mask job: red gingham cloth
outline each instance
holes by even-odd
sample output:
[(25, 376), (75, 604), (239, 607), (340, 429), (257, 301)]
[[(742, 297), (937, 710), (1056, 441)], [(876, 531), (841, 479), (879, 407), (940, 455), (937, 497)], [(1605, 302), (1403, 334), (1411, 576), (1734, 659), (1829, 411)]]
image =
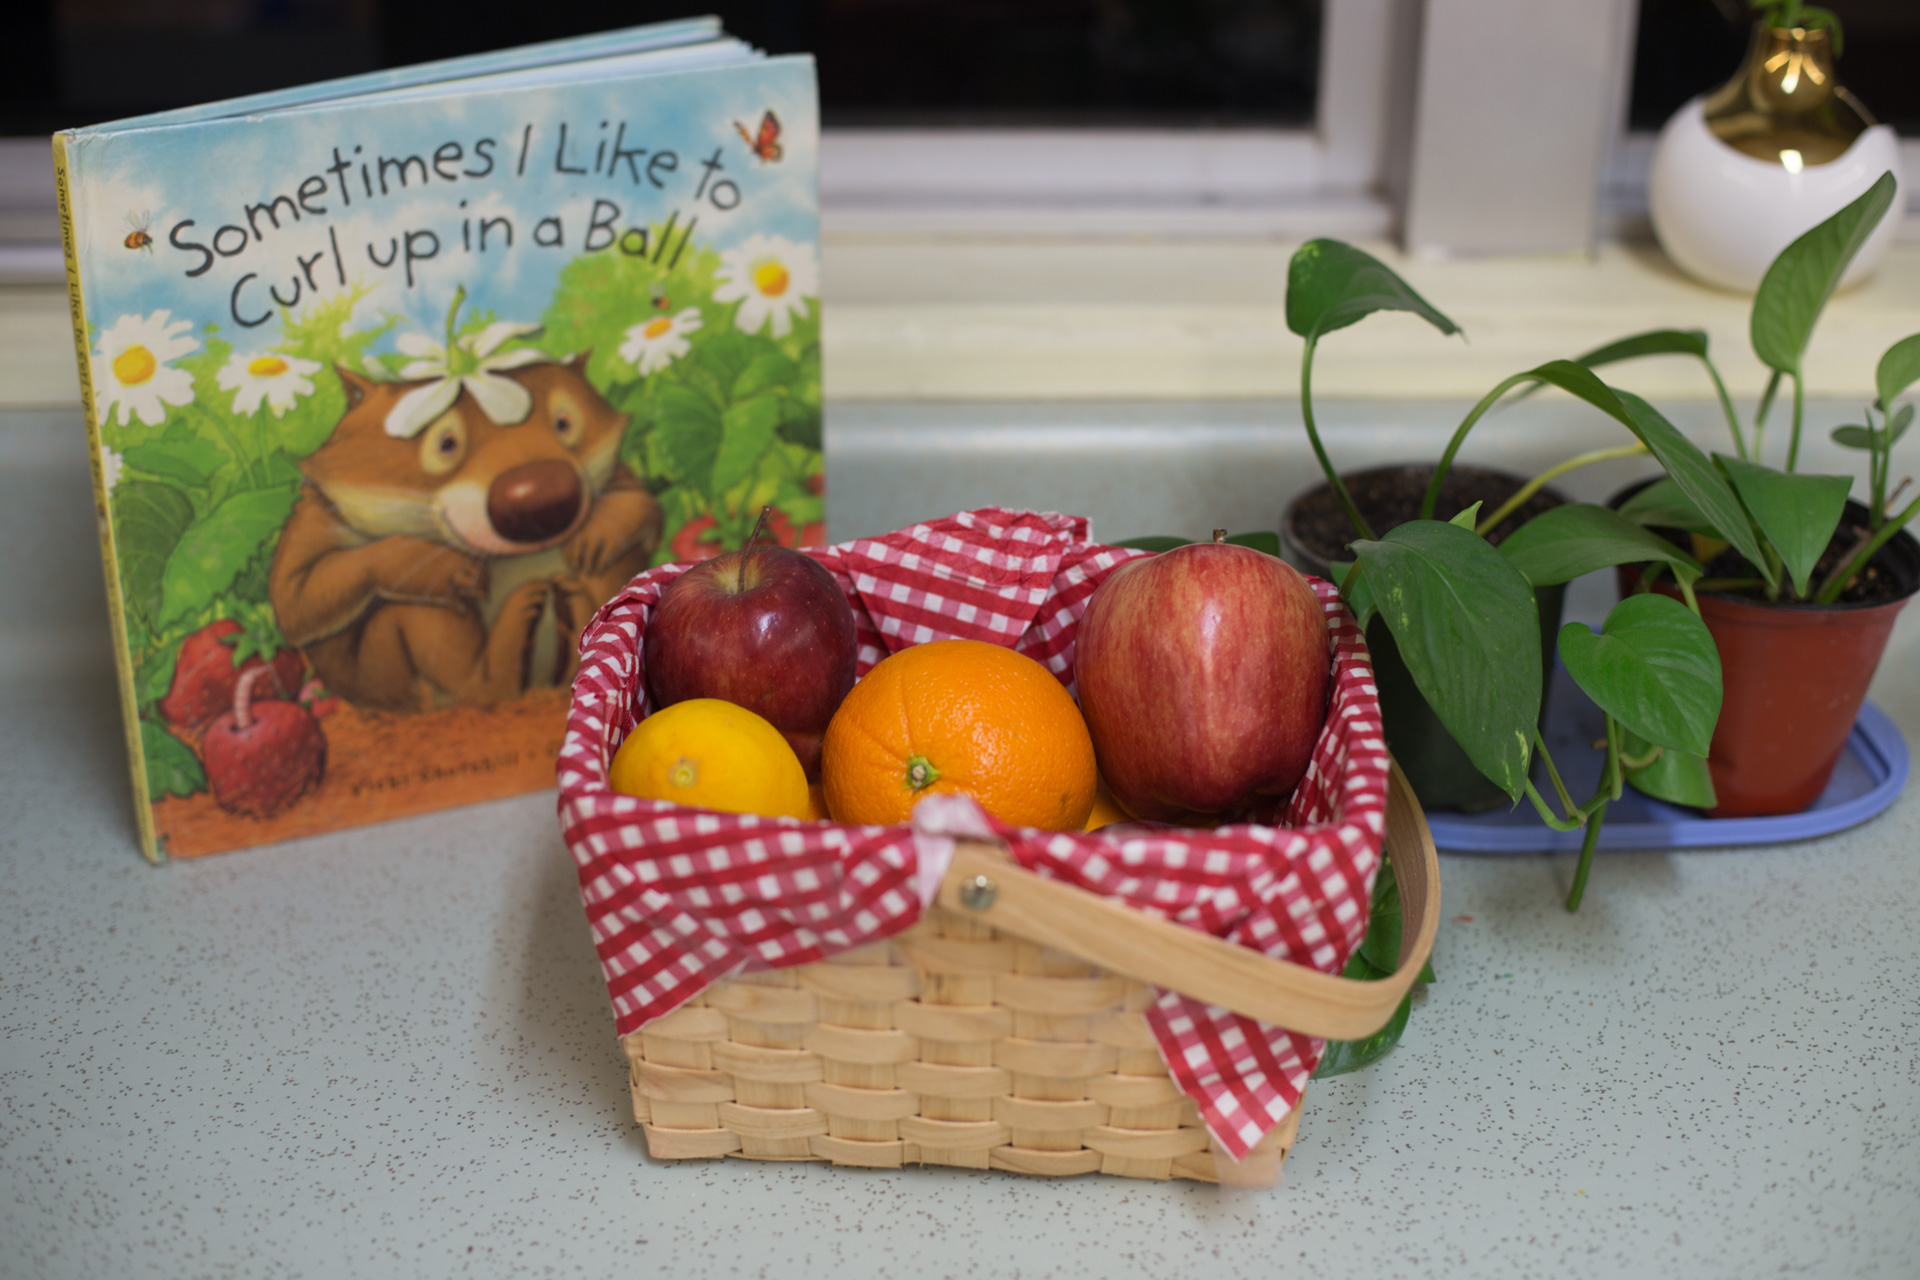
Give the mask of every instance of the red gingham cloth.
[[(1329, 583), (1308, 578), (1326, 612), (1334, 671), (1328, 721), (1279, 827), (1240, 823), (1210, 832), (1138, 823), (1075, 835), (1007, 827), (961, 796), (917, 805), (913, 826), (863, 827), (702, 811), (616, 794), (605, 781), (614, 750), (646, 710), (639, 658), (648, 612), (686, 563), (644, 572), (601, 609), (581, 640), (582, 660), (558, 765), (560, 817), (622, 1037), (739, 970), (803, 964), (900, 933), (921, 914), (917, 849), (938, 850), (951, 835), (995, 835), (1029, 869), (1277, 957), (1338, 974), (1365, 933), (1372, 884), (1380, 865), (1388, 765), (1370, 664), (1361, 633)], [(861, 675), (890, 652), (935, 639), (963, 637), (1007, 645), (1047, 665), (1071, 690), (1073, 648), (1080, 618), (1094, 589), (1114, 567), (1146, 552), (1093, 544), (1082, 518), (986, 508), (878, 537), (807, 551), (833, 573), (855, 610)], [(1325, 1044), (1164, 990), (1146, 1015), (1172, 1077), (1228, 1152), (1238, 1160), (1296, 1105)]]

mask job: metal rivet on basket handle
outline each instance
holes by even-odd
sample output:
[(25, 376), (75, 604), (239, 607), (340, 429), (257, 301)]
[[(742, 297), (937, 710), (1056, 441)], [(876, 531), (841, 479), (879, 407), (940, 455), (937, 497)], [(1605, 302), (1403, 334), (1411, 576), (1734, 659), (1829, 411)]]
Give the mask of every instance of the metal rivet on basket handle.
[(968, 911), (996, 929), (1066, 952), (1109, 971), (1171, 990), (1298, 1033), (1349, 1041), (1373, 1034), (1390, 1019), (1425, 964), (1437, 933), (1440, 903), (1437, 854), (1426, 821), (1397, 763), (1390, 767), (1385, 844), (1393, 858), (1405, 918), (1418, 921), (1417, 929), (1403, 932), (1399, 966), (1390, 977), (1377, 981), (1351, 980), (1279, 960), (1180, 925), (1158, 919), (1016, 866), (999, 845), (960, 840), (939, 893), (942, 907)]
[(971, 911), (983, 911), (992, 907), (996, 899), (998, 890), (994, 881), (986, 875), (981, 874), (972, 876), (961, 884), (959, 894), (960, 903)]

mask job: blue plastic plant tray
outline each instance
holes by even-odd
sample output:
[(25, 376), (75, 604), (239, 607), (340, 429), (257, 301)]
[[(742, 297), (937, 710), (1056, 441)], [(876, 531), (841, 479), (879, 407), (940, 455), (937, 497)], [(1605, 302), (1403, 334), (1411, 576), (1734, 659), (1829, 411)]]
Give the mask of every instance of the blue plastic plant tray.
[[(1597, 848), (1604, 850), (1718, 847), (1774, 843), (1823, 836), (1858, 824), (1884, 811), (1900, 793), (1909, 771), (1909, 750), (1898, 728), (1885, 713), (1867, 703), (1860, 713), (1827, 787), (1814, 805), (1801, 813), (1776, 817), (1709, 819), (1697, 810), (1657, 801), (1626, 787), (1622, 798), (1608, 807)], [(1474, 815), (1431, 813), (1427, 816), (1436, 846), (1447, 851), (1503, 854), (1579, 851), (1582, 832), (1558, 832), (1542, 824), (1531, 803), (1523, 800), (1517, 808)], [(1590, 745), (1604, 735), (1603, 715), (1562, 667), (1557, 667), (1550, 696), (1545, 737), (1569, 791), (1578, 802), (1593, 794), (1604, 755)], [(1543, 795), (1551, 795), (1550, 785), (1537, 766), (1534, 782)]]

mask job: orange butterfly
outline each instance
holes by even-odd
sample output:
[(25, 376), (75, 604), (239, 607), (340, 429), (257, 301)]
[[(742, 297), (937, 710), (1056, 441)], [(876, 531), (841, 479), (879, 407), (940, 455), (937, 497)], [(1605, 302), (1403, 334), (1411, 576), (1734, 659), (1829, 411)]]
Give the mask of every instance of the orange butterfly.
[(756, 137), (737, 120), (733, 122), (735, 129), (763, 163), (777, 162), (783, 157), (783, 150), (778, 141), (782, 126), (774, 112), (769, 108), (763, 114)]

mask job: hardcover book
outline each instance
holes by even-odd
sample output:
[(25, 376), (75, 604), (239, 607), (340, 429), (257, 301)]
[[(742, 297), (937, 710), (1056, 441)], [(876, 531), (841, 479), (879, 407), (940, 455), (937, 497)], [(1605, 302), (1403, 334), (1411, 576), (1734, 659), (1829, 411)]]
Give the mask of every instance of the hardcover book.
[(639, 570), (741, 545), (765, 506), (773, 535), (790, 544), (824, 541), (817, 245), (818, 94), (809, 57), (765, 57), (701, 18), (409, 68), (70, 131), (53, 139), (71, 299), (141, 844), (149, 859), (194, 856), (551, 786), (581, 628)]

